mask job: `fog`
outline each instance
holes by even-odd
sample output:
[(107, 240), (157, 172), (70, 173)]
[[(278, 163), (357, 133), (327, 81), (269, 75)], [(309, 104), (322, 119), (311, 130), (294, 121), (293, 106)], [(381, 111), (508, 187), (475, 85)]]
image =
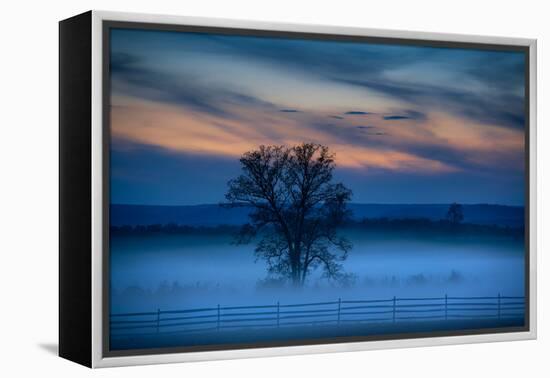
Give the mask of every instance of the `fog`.
[(320, 278), (320, 271), (311, 275), (304, 288), (299, 289), (288, 287), (275, 280), (266, 280), (266, 265), (264, 260), (255, 261), (254, 244), (234, 245), (232, 235), (191, 235), (175, 234), (117, 235), (111, 237), (110, 256), (111, 313), (145, 311), (190, 309), (203, 306), (264, 305), (278, 302), (287, 304), (323, 301), (366, 299), (386, 299), (395, 296), (402, 298), (424, 296), (493, 296), (500, 295), (519, 296), (524, 295), (524, 260), (523, 241), (511, 238), (431, 236), (404, 235), (394, 232), (382, 233), (349, 231), (345, 234), (354, 245), (344, 265), (345, 271), (354, 275), (354, 280), (343, 286)]

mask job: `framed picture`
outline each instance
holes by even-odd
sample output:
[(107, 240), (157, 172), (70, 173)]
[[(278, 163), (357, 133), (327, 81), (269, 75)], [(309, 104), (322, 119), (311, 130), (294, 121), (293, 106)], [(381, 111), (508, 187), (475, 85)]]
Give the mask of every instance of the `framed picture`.
[(536, 337), (535, 255), (536, 167), (535, 160), (536, 44), (534, 40), (223, 20), (91, 11), (60, 22), (60, 356), (94, 368), (125, 365), (524, 339)]

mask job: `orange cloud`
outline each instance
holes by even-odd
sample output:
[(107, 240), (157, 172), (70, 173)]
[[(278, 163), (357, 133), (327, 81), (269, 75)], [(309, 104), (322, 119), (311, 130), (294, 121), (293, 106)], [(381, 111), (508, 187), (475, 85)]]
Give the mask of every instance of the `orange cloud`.
[[(439, 173), (456, 171), (460, 169), (438, 160), (407, 151), (407, 144), (438, 146), (464, 151), (472, 161), (482, 164), (493, 161), (486, 156), (500, 157), (523, 148), (523, 140), (517, 131), (491, 126), (473, 127), (445, 114), (431, 114), (428, 122), (400, 121), (388, 126), (388, 122), (378, 121), (377, 128), (387, 130), (392, 139), (380, 139), (379, 146), (375, 143), (346, 143), (325, 130), (305, 126), (300, 117), (307, 117), (298, 113), (288, 117), (274, 112), (255, 108), (237, 107), (232, 109), (234, 117), (223, 118), (177, 106), (115, 95), (111, 114), (112, 134), (113, 138), (161, 147), (173, 151), (234, 157), (238, 158), (245, 152), (262, 144), (278, 144), (293, 145), (307, 141), (328, 145), (335, 152), (338, 165), (362, 170), (383, 169), (407, 172)], [(347, 123), (334, 126), (351, 129), (357, 126)]]

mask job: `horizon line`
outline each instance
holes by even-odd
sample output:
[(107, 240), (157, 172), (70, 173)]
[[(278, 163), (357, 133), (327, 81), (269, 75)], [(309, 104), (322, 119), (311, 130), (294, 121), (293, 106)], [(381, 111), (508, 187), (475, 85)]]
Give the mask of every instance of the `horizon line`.
[[(388, 203), (356, 202), (350, 202), (346, 205), (367, 205), (390, 206), (446, 206), (456, 202), (457, 203), (464, 206), (492, 206), (515, 207), (525, 207), (525, 204), (505, 204), (499, 203), (477, 202), (462, 202), (455, 201), (451, 202), (417, 203)], [(150, 204), (128, 203), (110, 203), (109, 206), (126, 206), (171, 207), (190, 207), (213, 206), (220, 206), (222, 203), (210, 203), (188, 204)]]

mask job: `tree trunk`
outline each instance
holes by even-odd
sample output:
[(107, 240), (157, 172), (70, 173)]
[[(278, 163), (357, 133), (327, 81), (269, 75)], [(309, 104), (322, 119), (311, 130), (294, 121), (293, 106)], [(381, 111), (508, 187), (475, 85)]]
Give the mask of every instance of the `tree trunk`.
[(291, 255), (291, 275), (292, 283), (294, 287), (298, 287), (302, 286), (301, 272), (300, 265), (300, 255), (299, 251), (295, 248), (293, 248)]
[(294, 287), (301, 287), (302, 285), (302, 281), (300, 277), (300, 274), (298, 270), (294, 271), (294, 269), (293, 268), (292, 277), (292, 283)]

